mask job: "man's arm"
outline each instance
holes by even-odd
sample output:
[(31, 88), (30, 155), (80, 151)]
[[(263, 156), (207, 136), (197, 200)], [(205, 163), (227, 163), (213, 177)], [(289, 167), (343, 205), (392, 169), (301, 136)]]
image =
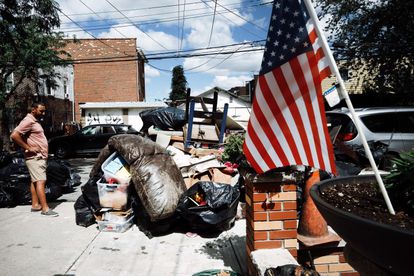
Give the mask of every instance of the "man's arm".
[(21, 147), (27, 152), (33, 152), (35, 153), (40, 152), (40, 148), (38, 147), (32, 147), (27, 144), (24, 140), (22, 136), (18, 131), (14, 130), (10, 136), (10, 137), (15, 143)]

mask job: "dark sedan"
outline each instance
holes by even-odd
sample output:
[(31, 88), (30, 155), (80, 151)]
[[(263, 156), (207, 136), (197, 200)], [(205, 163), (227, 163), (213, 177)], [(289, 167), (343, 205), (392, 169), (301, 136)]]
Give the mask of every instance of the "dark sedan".
[(119, 134), (138, 134), (139, 132), (130, 125), (118, 124), (98, 124), (96, 125), (90, 125), (85, 127), (73, 134), (55, 137), (49, 139), (49, 153), (54, 155), (59, 158), (66, 158), (71, 155), (88, 154), (98, 154), (104, 146), (105, 147), (110, 137)]

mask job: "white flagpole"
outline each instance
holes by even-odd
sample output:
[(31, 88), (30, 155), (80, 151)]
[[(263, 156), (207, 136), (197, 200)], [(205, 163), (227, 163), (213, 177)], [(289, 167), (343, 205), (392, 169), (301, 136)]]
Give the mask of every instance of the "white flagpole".
[(339, 83), (342, 96), (345, 100), (349, 110), (354, 120), (358, 133), (360, 134), (362, 143), (365, 150), (366, 155), (374, 172), (377, 181), (379, 185), (385, 201), (387, 205), (389, 211), (392, 215), (396, 215), (383, 182), (378, 170), (365, 136), (363, 132), (352, 104), (347, 91), (343, 80), (340, 74), (332, 53), (330, 49), (326, 39), (320, 27), (319, 21), (315, 11), (312, 4), (310, 0), (304, 0), (306, 6), (309, 14), (315, 24), (316, 31), (319, 39), (321, 39), (324, 52), (327, 56), (329, 60), (332, 69)]

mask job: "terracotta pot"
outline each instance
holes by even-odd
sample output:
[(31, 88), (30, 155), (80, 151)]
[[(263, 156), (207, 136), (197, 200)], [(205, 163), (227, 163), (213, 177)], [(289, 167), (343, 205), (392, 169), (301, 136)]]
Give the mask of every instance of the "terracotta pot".
[(372, 262), (390, 272), (399, 275), (413, 275), (413, 265), (414, 231), (407, 230), (373, 221), (353, 214), (337, 208), (326, 202), (321, 197), (321, 193), (328, 187), (332, 185), (341, 185), (363, 183), (371, 183), (377, 186), (375, 176), (353, 176), (351, 177), (343, 177), (322, 181), (311, 188), (310, 193), (318, 209), (327, 222), (352, 248)]

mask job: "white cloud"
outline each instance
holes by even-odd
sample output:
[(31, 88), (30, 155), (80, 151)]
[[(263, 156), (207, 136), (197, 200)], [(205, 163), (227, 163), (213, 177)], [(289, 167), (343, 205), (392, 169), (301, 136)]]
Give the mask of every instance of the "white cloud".
[(145, 76), (146, 78), (159, 77), (160, 75), (160, 74), (159, 70), (156, 69), (152, 67), (145, 65)]
[(230, 75), (239, 74), (245, 72), (257, 72), (259, 69), (263, 54), (262, 50), (256, 52), (236, 53), (232, 55), (230, 54), (224, 55), (197, 57), (189, 58), (184, 61), (183, 65), (185, 72), (196, 72), (205, 73), (213, 75)]
[(229, 89), (236, 86), (244, 86), (246, 81), (252, 80), (253, 76), (245, 75), (241, 75), (239, 76), (235, 76), (231, 77), (227, 76), (216, 76), (212, 83), (212, 87), (217, 86), (224, 89)]

